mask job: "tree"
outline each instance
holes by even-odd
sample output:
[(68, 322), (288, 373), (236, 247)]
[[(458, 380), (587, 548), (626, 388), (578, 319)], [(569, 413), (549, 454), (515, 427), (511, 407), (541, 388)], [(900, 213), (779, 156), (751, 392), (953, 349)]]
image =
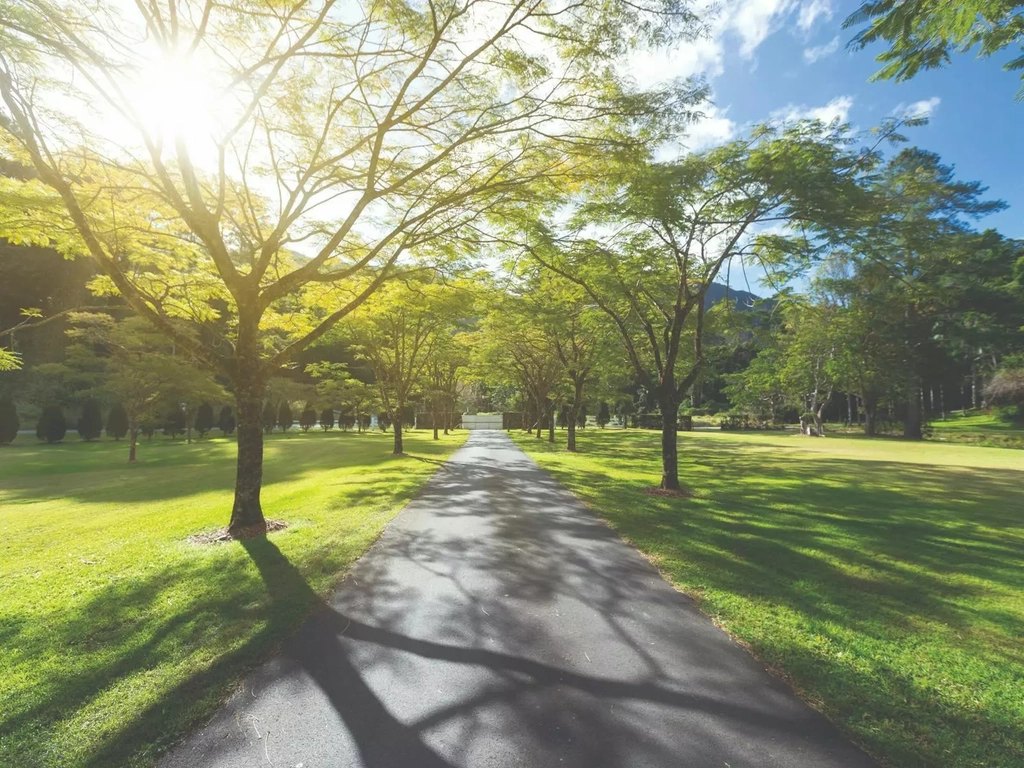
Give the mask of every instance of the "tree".
[(213, 407), (207, 402), (202, 402), (196, 411), (194, 426), (200, 437), (201, 438), (206, 437), (204, 436), (214, 428)]
[(603, 429), (610, 422), (611, 418), (608, 403), (605, 401), (601, 401), (596, 419), (598, 426)]
[[(961, 0), (949, 3), (936, 3), (929, 0), (874, 0), (865, 3), (844, 21), (844, 29), (869, 24), (855, 36), (851, 44), (859, 50), (880, 41), (888, 42), (889, 48), (876, 55), (876, 60), (885, 65), (872, 79), (904, 81), (911, 79), (920, 71), (938, 68), (948, 64), (953, 51), (960, 53), (977, 48), (980, 56), (988, 57), (1012, 46), (1024, 44), (1023, 4), (1017, 0)], [(1018, 56), (1005, 63), (1004, 69), (1012, 71), (1024, 69), (1024, 56)], [(1017, 97), (1024, 98), (1024, 83)]]
[(88, 392), (117, 402), (108, 415), (107, 432), (117, 439), (129, 436), (128, 462), (136, 461), (138, 436), (144, 422), (165, 416), (165, 433), (175, 436), (189, 428), (179, 403), (198, 400), (224, 398), (226, 394), (209, 375), (195, 369), (174, 354), (174, 346), (147, 321), (135, 316), (119, 320), (108, 314), (92, 312), (69, 314), (70, 327), (66, 333), (73, 343), (68, 347), (65, 368), (82, 376), (89, 376), (94, 383)]
[(221, 408), (219, 413), (217, 426), (224, 436), (230, 435), (235, 430), (235, 419), (230, 406), (226, 405)]
[[(442, 336), (451, 336), (468, 303), (468, 293), (458, 287), (427, 278), (392, 284), (383, 288), (353, 316), (351, 325), (353, 341), (359, 357), (371, 366), (375, 378), (374, 387), (387, 423), (393, 425), (394, 455), (403, 454), (403, 414), (422, 384), (431, 349)], [(378, 420), (384, 430), (384, 422), (379, 415)]]
[[(298, 0), (285, 9), (275, 0), (207, 4), (203, 13), (179, 13), (179, 5), (41, 0), (28, 11), (0, 16), (0, 95), (7, 110), (0, 123), (15, 159), (36, 171), (10, 216), (0, 215), (0, 235), (48, 244), (55, 235), (61, 252), (88, 253), (129, 306), (174, 341), (180, 350), (230, 381), (238, 418), (238, 460), (230, 531), (236, 538), (266, 533), (260, 499), (263, 447), (260, 417), (267, 379), (329, 331), (432, 243), (475, 237), (473, 223), (496, 207), (513, 205), (532, 184), (570, 181), (576, 167), (605, 151), (621, 151), (631, 135), (608, 124), (638, 121), (692, 102), (694, 87), (677, 84), (652, 95), (633, 93), (614, 62), (636, 45), (666, 43), (698, 29), (692, 12), (674, 0), (625, 0), (563, 5), (475, 0), (446, 4), (356, 4), (342, 9), (334, 0)], [(297, 259), (289, 248), (303, 242), (310, 254)], [(207, 111), (219, 118), (197, 126)]]
[(59, 406), (51, 405), (43, 408), (37, 424), (36, 434), (38, 439), (43, 440), (48, 444), (60, 443), (66, 435), (66, 422), (62, 410)]
[(20, 423), (15, 405), (10, 398), (4, 397), (0, 399), (0, 445), (6, 445), (11, 443), (17, 436), (20, 427)]
[[(335, 422), (334, 408), (328, 407), (323, 409), (320, 413), (319, 419), (320, 425), (324, 432), (330, 431), (333, 427)], [(341, 426), (341, 416), (338, 417), (339, 426)]]
[(288, 402), (283, 400), (279, 406), (277, 416), (277, 425), (283, 432), (287, 432), (293, 424), (294, 420), (290, 406)]
[(1024, 359), (1018, 358), (1015, 362), (1017, 367), (1005, 367), (996, 372), (985, 388), (985, 396), (987, 401), (995, 405), (1004, 405), (1014, 408), (1013, 417), (1017, 420), (1024, 418), (1024, 364)]
[(103, 422), (99, 404), (92, 398), (88, 398), (83, 402), (81, 415), (77, 424), (77, 430), (81, 439), (85, 441), (91, 441), (97, 439), (102, 435), (103, 427)]
[(179, 405), (174, 405), (169, 408), (166, 415), (163, 428), (164, 434), (174, 439), (180, 435), (185, 434), (187, 427), (187, 421), (184, 410)]
[(311, 403), (307, 403), (305, 407), (301, 412), (299, 418), (299, 425), (303, 432), (308, 432), (312, 427), (316, 426), (317, 420), (317, 414)]
[[(706, 294), (723, 269), (737, 259), (755, 259), (768, 266), (787, 262), (795, 253), (811, 247), (801, 230), (828, 223), (834, 229), (859, 195), (855, 179), (878, 159), (871, 150), (853, 151), (847, 127), (804, 121), (790, 126), (769, 125), (756, 128), (750, 137), (707, 151), (689, 154), (670, 162), (634, 163), (613, 169), (578, 208), (568, 226), (553, 218), (545, 225), (531, 229), (523, 246), (536, 262), (575, 285), (612, 321), (637, 379), (659, 406), (662, 417), (662, 489), (679, 490), (677, 440), (679, 404), (703, 371)], [(791, 222), (797, 230), (772, 236), (758, 232), (758, 227), (773, 222)]]
[(129, 421), (128, 416), (124, 407), (121, 403), (115, 403), (108, 414), (106, 429), (108, 437), (112, 437), (116, 440), (120, 440), (127, 435), (129, 428)]
[[(375, 407), (375, 400), (371, 386), (353, 377), (345, 364), (323, 362), (306, 365), (306, 372), (317, 380), (316, 391), (318, 396), (323, 399), (340, 403), (340, 411), (345, 414), (350, 414), (352, 418), (350, 426), (355, 425), (360, 432), (365, 428), (363, 416), (371, 412)], [(338, 425), (342, 426), (341, 416)]]

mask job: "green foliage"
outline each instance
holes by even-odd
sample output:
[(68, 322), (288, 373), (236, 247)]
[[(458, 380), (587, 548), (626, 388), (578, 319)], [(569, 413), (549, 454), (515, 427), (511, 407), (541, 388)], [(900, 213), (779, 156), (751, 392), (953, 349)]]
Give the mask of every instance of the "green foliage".
[(164, 434), (174, 439), (180, 435), (184, 435), (188, 427), (184, 411), (178, 406), (172, 406), (168, 411), (165, 418), (163, 428)]
[(378, 426), (382, 432), (386, 432), (392, 425), (392, 419), (390, 414), (384, 411), (382, 411), (377, 414), (377, 420)]
[(194, 427), (201, 438), (206, 436), (206, 434), (214, 428), (213, 407), (207, 402), (202, 402), (195, 412)]
[(283, 432), (287, 432), (292, 427), (294, 420), (292, 412), (289, 403), (283, 400), (280, 404), (277, 413), (277, 425)]
[(217, 424), (218, 428), (224, 436), (230, 435), (234, 430), (236, 426), (236, 422), (235, 417), (230, 406), (224, 405), (220, 410)]
[[(334, 408), (328, 407), (321, 410), (319, 417), (319, 422), (322, 430), (326, 432), (331, 430), (333, 428), (335, 421)], [(340, 426), (341, 419), (340, 415), (338, 421)]]
[(596, 419), (598, 426), (603, 429), (611, 420), (611, 416), (608, 404), (606, 401), (601, 401)]
[(20, 423), (15, 405), (11, 399), (7, 397), (0, 397), (0, 445), (7, 445), (14, 441), (20, 428)]
[(65, 417), (61, 408), (55, 405), (44, 406), (37, 424), (36, 431), (37, 438), (44, 441), (48, 444), (60, 443), (66, 435), (67, 430)]
[(268, 435), (272, 433), (276, 425), (278, 412), (271, 401), (267, 401), (262, 412), (261, 421), (263, 432)]
[[(854, 37), (853, 44), (860, 49), (884, 40), (890, 47), (876, 55), (876, 60), (885, 64), (873, 79), (910, 80), (920, 71), (941, 67), (949, 63), (951, 52), (964, 52), (977, 48), (979, 55), (987, 57), (1011, 47), (1021, 47), (1024, 42), (1024, 4), (1016, 0), (962, 0), (946, 3), (936, 3), (929, 0), (873, 0), (865, 3), (844, 21), (844, 28), (869, 24)], [(1024, 70), (1024, 54), (1006, 62), (1003, 68), (1010, 71)], [(1017, 99), (1024, 97), (1023, 83)]]
[(103, 426), (102, 416), (99, 404), (96, 400), (89, 398), (83, 402), (82, 407), (81, 414), (77, 424), (77, 431), (81, 439), (85, 441), (92, 441), (102, 436)]
[(117, 403), (109, 410), (106, 426), (106, 430), (108, 437), (112, 437), (118, 440), (125, 437), (129, 430), (129, 417), (122, 403)]
[(317, 420), (317, 414), (311, 403), (307, 403), (305, 407), (301, 412), (299, 418), (299, 425), (303, 432), (308, 432), (312, 427), (316, 426)]

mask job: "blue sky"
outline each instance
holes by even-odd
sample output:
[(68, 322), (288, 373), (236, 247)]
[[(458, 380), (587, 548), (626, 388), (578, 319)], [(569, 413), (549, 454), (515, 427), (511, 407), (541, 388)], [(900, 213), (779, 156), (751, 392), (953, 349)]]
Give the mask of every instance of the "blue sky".
[(846, 47), (855, 30), (842, 30), (842, 22), (859, 4), (837, 0), (725, 0), (707, 39), (682, 45), (678, 50), (642, 57), (635, 62), (634, 74), (641, 83), (673, 75), (704, 74), (714, 90), (714, 105), (704, 123), (695, 128), (690, 145), (708, 145), (740, 134), (746, 125), (780, 115), (838, 116), (865, 130), (898, 109), (930, 112), (930, 124), (907, 131), (911, 143), (938, 153), (946, 163), (954, 164), (961, 179), (978, 180), (989, 187), (989, 197), (1003, 199), (1011, 206), (1005, 211), (982, 220), (979, 226), (993, 226), (1009, 237), (1024, 238), (1024, 104), (1014, 100), (1020, 84), (1019, 74), (1004, 72), (1000, 58), (976, 59), (972, 52), (954, 57), (949, 67), (920, 74), (908, 83), (868, 82), (878, 67), (872, 50), (850, 51)]

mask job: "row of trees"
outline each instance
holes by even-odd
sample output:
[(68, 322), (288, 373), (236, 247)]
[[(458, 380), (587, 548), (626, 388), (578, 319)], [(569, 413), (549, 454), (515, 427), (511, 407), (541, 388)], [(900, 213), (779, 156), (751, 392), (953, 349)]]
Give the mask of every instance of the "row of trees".
[[(818, 122), (761, 125), (736, 142), (666, 160), (708, 95), (704, 84), (685, 80), (639, 90), (619, 64), (636, 47), (669, 44), (700, 34), (703, 21), (677, 0), (622, 0), (556, 5), (499, 0), (359, 5), (342, 10), (335, 0), (206, 4), (187, 13), (170, 4), (41, 0), (5, 9), (0, 27), (0, 238), (92, 259), (101, 273), (91, 286), (98, 297), (117, 296), (134, 316), (118, 320), (109, 312), (71, 319), (81, 350), (68, 350), (67, 374), (86, 376), (96, 363), (127, 413), (132, 446), (146, 413), (160, 402), (234, 399), (239, 449), (230, 531), (241, 538), (266, 531), (262, 508), (263, 413), (271, 380), (314, 348), (334, 340), (351, 345), (373, 375), (360, 377), (337, 360), (307, 363), (325, 401), (350, 402), (359, 422), (365, 386), (394, 423), (395, 453), (403, 450), (400, 412), (421, 396), (444, 425), (466, 366), (521, 394), (528, 422), (554, 429), (554, 403), (568, 405), (569, 442), (587, 394), (619, 382), (642, 389), (662, 413), (663, 488), (678, 489), (676, 426), (680, 404), (706, 372), (707, 340), (720, 320), (708, 306), (708, 291), (733, 264), (755, 261), (780, 279), (823, 263), (873, 263), (879, 251), (910, 275), (925, 243), (951, 243), (966, 233), (961, 220), (991, 210), (976, 187), (934, 177), (935, 164), (912, 151), (893, 167), (886, 152), (910, 121), (889, 120), (868, 136)], [(462, 267), (468, 254), (507, 262), (508, 281), (466, 310), (479, 282)], [(178, 84), (159, 106), (139, 97), (152, 73)], [(916, 328), (918, 300), (903, 302)]]

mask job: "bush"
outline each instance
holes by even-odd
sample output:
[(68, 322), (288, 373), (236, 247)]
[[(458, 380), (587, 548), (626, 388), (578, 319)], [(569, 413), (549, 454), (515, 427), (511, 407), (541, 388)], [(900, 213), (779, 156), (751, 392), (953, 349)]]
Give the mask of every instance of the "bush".
[(360, 418), (361, 427), (364, 431), (370, 429), (372, 422), (372, 416), (368, 414), (363, 414)]
[(339, 408), (339, 412), (337, 420), (337, 424), (339, 428), (346, 430), (354, 428), (356, 423), (355, 414), (350, 410)]
[(294, 420), (290, 407), (287, 401), (282, 401), (278, 409), (277, 416), (277, 426), (284, 432), (285, 432), (292, 427)]
[(272, 402), (268, 401), (265, 406), (261, 416), (261, 422), (264, 433), (268, 434), (272, 433), (277, 421), (277, 409), (273, 406)]
[(379, 413), (377, 418), (379, 426), (382, 432), (386, 432), (391, 425), (392, 421), (390, 415), (384, 412)]
[(49, 444), (58, 443), (64, 439), (67, 431), (65, 418), (60, 407), (51, 405), (43, 408), (36, 430), (37, 438)]
[(596, 419), (598, 426), (604, 428), (611, 420), (609, 407), (607, 402), (601, 401)]
[(581, 405), (577, 415), (577, 426), (582, 429), (586, 427), (587, 414), (585, 406)]
[(326, 408), (321, 411), (319, 420), (321, 428), (326, 432), (330, 430), (334, 425), (334, 408)]
[(211, 431), (214, 425), (212, 405), (204, 401), (198, 408), (196, 412), (194, 426), (196, 430), (201, 438)]
[(123, 406), (117, 402), (109, 412), (106, 427), (107, 435), (114, 437), (116, 441), (122, 438), (127, 434), (129, 426), (127, 414)]
[(85, 441), (91, 441), (97, 439), (102, 435), (103, 427), (102, 414), (98, 403), (94, 400), (90, 398), (83, 403), (81, 415), (77, 423), (77, 431), (81, 439)]
[(317, 419), (317, 415), (311, 404), (307, 403), (305, 408), (301, 412), (299, 418), (299, 425), (303, 432), (307, 432), (316, 425)]
[(220, 411), (218, 419), (218, 428), (225, 436), (229, 435), (234, 431), (236, 424), (235, 419), (231, 407), (224, 405)]
[(0, 400), (0, 445), (5, 445), (10, 443), (16, 438), (20, 425), (16, 408), (13, 403), (9, 398), (4, 398)]
[(139, 427), (140, 432), (150, 441), (158, 426), (157, 422), (151, 418), (145, 418), (141, 420)]
[(163, 428), (164, 434), (169, 436), (173, 439), (186, 432), (186, 422), (184, 413), (182, 409), (175, 407), (167, 415)]

